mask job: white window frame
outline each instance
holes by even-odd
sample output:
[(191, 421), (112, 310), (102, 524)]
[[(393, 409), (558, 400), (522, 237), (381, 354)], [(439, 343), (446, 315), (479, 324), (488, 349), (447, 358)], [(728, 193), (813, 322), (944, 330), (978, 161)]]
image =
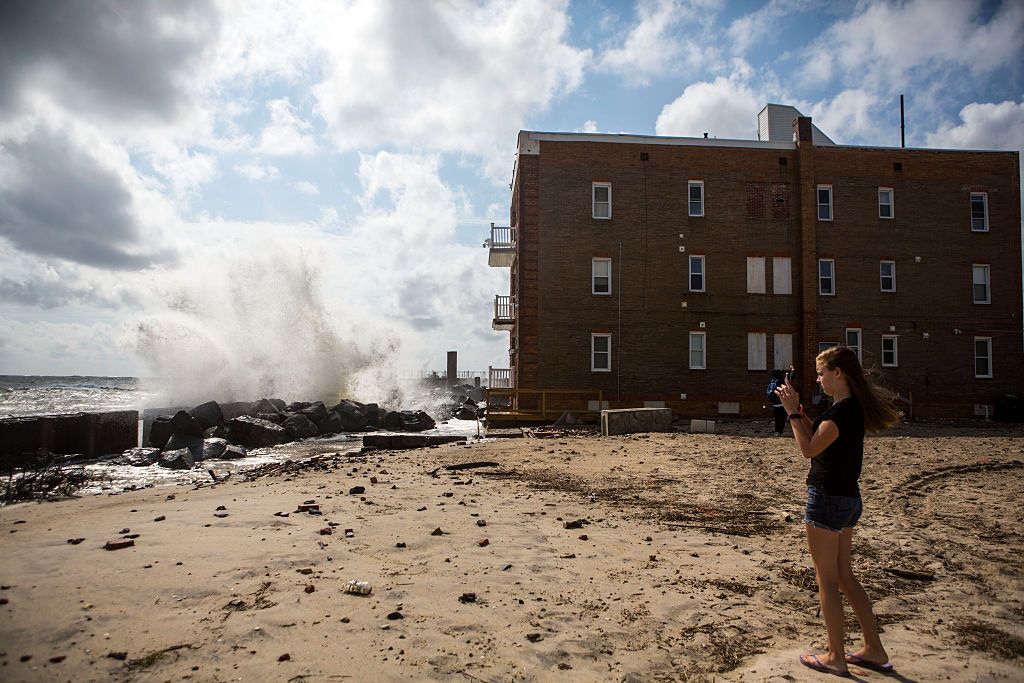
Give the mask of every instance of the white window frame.
[(748, 370), (757, 370), (762, 371), (767, 370), (767, 334), (763, 332), (747, 333)]
[[(612, 186), (610, 182), (592, 182), (592, 218), (599, 220), (610, 220), (612, 216)], [(605, 202), (597, 202), (596, 193), (597, 188), (607, 188), (608, 195), (607, 206), (607, 216), (601, 216), (597, 215), (597, 208), (599, 204), (604, 206)]]
[[(889, 220), (894, 219), (894, 189), (891, 187), (878, 187), (878, 215), (880, 219)], [(890, 214), (887, 216), (883, 214), (883, 207), (887, 206)], [(888, 202), (883, 202), (883, 193), (888, 193)]]
[(835, 341), (818, 341), (818, 352), (819, 354), (829, 348), (840, 346), (840, 343)]
[[(974, 304), (981, 305), (986, 305), (991, 304), (990, 264), (972, 264), (972, 300)], [(984, 284), (985, 290), (985, 298), (982, 300), (977, 299), (975, 289), (980, 284)], [(984, 276), (984, 283), (979, 283), (975, 281), (975, 277), (980, 268)]]
[[(862, 355), (863, 341), (862, 328), (846, 328), (845, 333), (845, 345), (855, 351), (858, 361), (862, 362)], [(857, 343), (851, 343), (851, 334), (855, 337)]]
[[(612, 271), (611, 258), (594, 257), (592, 260), (592, 294), (600, 296), (610, 296), (612, 292)], [(601, 275), (600, 277), (607, 277), (607, 291), (597, 291), (596, 287), (598, 275), (597, 270), (597, 266), (599, 262), (607, 264), (607, 275)]]
[[(898, 367), (898, 335), (882, 335), (881, 356), (881, 363), (882, 367)], [(891, 352), (892, 356), (892, 362), (886, 362), (886, 354)], [(892, 348), (887, 350), (886, 345), (887, 342), (891, 342)]]
[(747, 257), (747, 294), (766, 294), (766, 272), (765, 274), (766, 261), (766, 257)]
[[(970, 197), (971, 223), (971, 232), (989, 232), (989, 227), (988, 192), (971, 192)], [(981, 198), (983, 205), (983, 214), (981, 227), (975, 227), (974, 204), (975, 198)]]
[[(704, 181), (696, 181), (692, 180), (688, 181), (687, 190), (688, 216), (693, 217), (705, 217), (705, 204)], [(693, 188), (699, 188), (700, 195), (699, 204), (699, 212), (695, 213), (693, 207), (692, 192)]]
[[(706, 264), (704, 255), (690, 255), (688, 261), (688, 291), (692, 293), (701, 293), (706, 292)], [(701, 270), (700, 274), (701, 280), (701, 288), (695, 290), (692, 286), (694, 273), (693, 266), (698, 260), (701, 265)]]
[[(836, 284), (835, 259), (818, 259), (818, 294), (821, 296), (835, 296), (836, 288)], [(831, 273), (828, 279), (830, 283), (831, 288), (829, 292), (824, 292), (822, 286), (822, 281), (825, 279), (822, 274), (822, 265), (825, 263), (831, 263)]]
[(773, 281), (773, 294), (782, 295), (792, 295), (792, 274), (791, 257), (772, 257)]
[[(591, 333), (591, 372), (611, 372), (612, 366), (612, 335), (609, 333)], [(597, 338), (603, 338), (607, 339), (607, 368), (597, 368), (595, 362), (596, 357), (595, 342)]]
[[(694, 370), (705, 370), (707, 365), (706, 357), (707, 353), (706, 342), (706, 332), (691, 331), (689, 334), (688, 355), (688, 361), (689, 369)], [(701, 357), (699, 365), (695, 365), (693, 361), (694, 343), (695, 338), (701, 338), (701, 350), (700, 348)]]
[[(816, 210), (817, 220), (822, 221), (832, 221), (834, 217), (833, 202), (833, 185), (817, 185), (816, 190)], [(822, 204), (821, 201), (820, 194), (823, 190), (828, 192), (828, 200), (827, 204)], [(821, 210), (823, 206), (828, 206), (828, 218), (821, 218)]]
[[(882, 260), (880, 263), (880, 291), (883, 293), (896, 293), (896, 261)], [(883, 271), (883, 267), (887, 264), (891, 266), (891, 288), (886, 288), (885, 283), (886, 276)]]
[[(974, 374), (975, 378), (991, 379), (993, 376), (993, 358), (992, 337), (974, 337), (973, 353), (974, 355)], [(978, 374), (977, 361), (984, 357), (987, 361), (987, 373), (983, 374)], [(984, 342), (986, 346), (987, 355), (983, 356), (978, 355), (978, 342)]]

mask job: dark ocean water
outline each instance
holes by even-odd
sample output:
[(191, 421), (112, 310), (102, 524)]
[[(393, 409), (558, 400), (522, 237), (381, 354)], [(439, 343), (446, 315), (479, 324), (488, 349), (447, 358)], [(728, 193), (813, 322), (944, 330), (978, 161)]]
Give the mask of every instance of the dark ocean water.
[(154, 393), (141, 387), (139, 378), (132, 377), (56, 376), (22, 376), (0, 375), (0, 417), (23, 416), (43, 414), (142, 409), (154, 398)]

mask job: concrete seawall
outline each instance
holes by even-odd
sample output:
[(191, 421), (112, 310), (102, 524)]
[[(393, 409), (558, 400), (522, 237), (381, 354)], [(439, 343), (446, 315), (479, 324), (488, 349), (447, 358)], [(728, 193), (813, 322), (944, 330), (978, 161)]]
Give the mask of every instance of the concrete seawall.
[(67, 455), (74, 454), (92, 458), (107, 454), (118, 454), (137, 445), (138, 435), (138, 411), (117, 411), (98, 413), (82, 413), (8, 418), (0, 419), (0, 467), (5, 470), (21, 466), (28, 461), (30, 456), (43, 449), (56, 454)]

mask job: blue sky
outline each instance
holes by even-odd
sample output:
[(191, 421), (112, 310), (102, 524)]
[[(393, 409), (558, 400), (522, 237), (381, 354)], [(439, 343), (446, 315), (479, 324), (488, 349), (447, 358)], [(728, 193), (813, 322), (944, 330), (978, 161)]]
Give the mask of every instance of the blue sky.
[(767, 101), (795, 105), (839, 144), (899, 145), (898, 94), (906, 94), (908, 146), (1020, 150), (1024, 143), (1024, 2), (925, 0), (894, 2), (659, 0), (648, 2), (387, 2), (193, 0), (170, 3), (6, 2), (0, 18), (0, 373), (174, 375), (189, 385), (244, 392), (259, 384), (319, 392), (336, 381), (367, 396), (396, 373), (443, 368), (446, 350), (458, 350), (463, 370), (507, 365), (507, 334), (490, 330), (491, 297), (508, 291), (507, 270), (488, 269), (482, 245), (489, 221), (506, 224), (516, 137), (520, 129), (756, 138), (756, 114)]

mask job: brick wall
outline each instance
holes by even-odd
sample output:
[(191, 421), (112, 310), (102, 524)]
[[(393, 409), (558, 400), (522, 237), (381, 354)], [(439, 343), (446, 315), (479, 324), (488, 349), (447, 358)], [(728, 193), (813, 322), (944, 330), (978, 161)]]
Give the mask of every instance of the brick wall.
[[(970, 413), (970, 403), (991, 403), (997, 394), (1022, 391), (1019, 164), (1016, 153), (942, 152), (801, 146), (793, 150), (543, 140), (538, 155), (520, 155), (513, 197), (518, 242), (514, 278), (518, 305), (514, 360), (519, 388), (598, 389), (620, 405), (660, 399), (682, 414), (705, 414), (720, 401), (739, 401), (742, 414), (761, 413), (768, 372), (747, 370), (747, 332), (767, 333), (767, 365), (772, 366), (774, 334), (790, 333), (805, 396), (813, 385), (813, 360), (819, 340), (843, 341), (846, 327), (862, 327), (865, 365), (881, 365), (881, 334), (899, 333), (899, 368), (885, 368), (883, 373), (914, 388), (916, 409)], [(973, 377), (973, 336), (993, 336), (995, 377), (984, 381)], [(971, 300), (971, 262), (992, 264), (992, 305), (976, 306)], [(591, 372), (590, 334), (612, 334), (612, 372)], [(970, 232), (970, 191), (989, 192), (990, 233)], [(612, 296), (591, 295), (591, 259), (612, 258)], [(772, 294), (772, 256), (791, 256), (793, 295)], [(746, 257), (765, 256), (767, 294), (746, 294)], [(591, 183), (612, 183), (612, 214), (609, 220), (592, 219)], [(836, 258), (836, 296), (817, 296), (817, 257)], [(834, 221), (817, 222), (814, 189), (820, 182), (833, 184)], [(706, 332), (706, 370), (689, 369), (688, 332)], [(688, 292), (688, 256), (705, 255), (706, 292)], [(705, 217), (687, 216), (687, 180), (704, 181)], [(897, 293), (880, 293), (878, 261), (897, 261)], [(895, 220), (878, 219), (877, 187), (894, 187)]]

